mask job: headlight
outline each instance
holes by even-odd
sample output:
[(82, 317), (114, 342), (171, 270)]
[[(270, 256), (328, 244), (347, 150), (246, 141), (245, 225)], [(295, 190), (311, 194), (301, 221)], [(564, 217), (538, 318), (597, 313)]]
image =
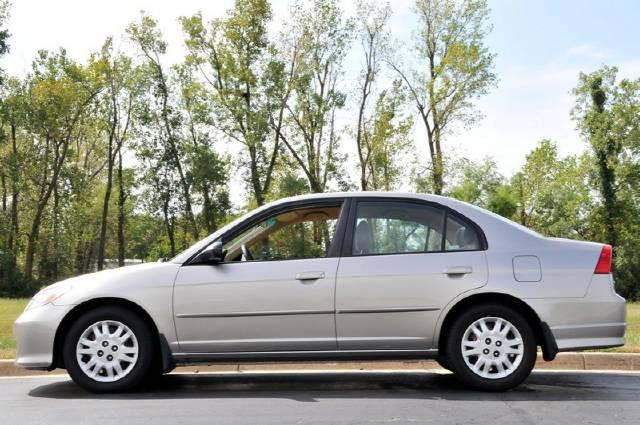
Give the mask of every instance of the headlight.
[(70, 288), (69, 286), (63, 286), (53, 287), (58, 285), (52, 285), (52, 287), (49, 287), (42, 290), (35, 295), (26, 306), (25, 311), (35, 308), (51, 304), (56, 300), (66, 293)]

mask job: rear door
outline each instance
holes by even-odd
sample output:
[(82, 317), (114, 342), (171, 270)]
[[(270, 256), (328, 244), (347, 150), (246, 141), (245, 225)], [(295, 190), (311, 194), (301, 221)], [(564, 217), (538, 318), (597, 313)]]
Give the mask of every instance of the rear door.
[(484, 236), (476, 226), (453, 211), (435, 204), (415, 201), (384, 198), (372, 199), (355, 199), (352, 205), (336, 283), (336, 323), (338, 348), (342, 350), (423, 350), (432, 348), (435, 324), (442, 308), (455, 297), (463, 292), (485, 285), (487, 281), (487, 271)]

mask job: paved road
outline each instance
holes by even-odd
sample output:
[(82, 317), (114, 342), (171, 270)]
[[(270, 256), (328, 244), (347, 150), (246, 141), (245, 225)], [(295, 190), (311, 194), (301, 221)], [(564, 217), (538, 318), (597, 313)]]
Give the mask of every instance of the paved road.
[(427, 424), (515, 424), (519, 425), (558, 424), (584, 425), (589, 424), (640, 424), (640, 374), (572, 372), (535, 372), (524, 385), (513, 391), (498, 394), (474, 392), (461, 388), (450, 374), (419, 372), (386, 373), (352, 372), (326, 374), (310, 373), (219, 375), (172, 375), (164, 377), (156, 389), (143, 393), (99, 396), (87, 393), (77, 387), (66, 377), (0, 379), (0, 412), (3, 425), (58, 424), (112, 424), (125, 425), (148, 424), (248, 424), (252, 425), (275, 424)]

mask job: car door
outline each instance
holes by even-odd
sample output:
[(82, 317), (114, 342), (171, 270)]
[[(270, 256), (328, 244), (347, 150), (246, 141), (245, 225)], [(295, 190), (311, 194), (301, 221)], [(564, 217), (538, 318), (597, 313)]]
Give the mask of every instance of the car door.
[(431, 203), (405, 200), (375, 199), (357, 199), (352, 206), (336, 284), (336, 322), (338, 346), (340, 350), (426, 350), (432, 348), (434, 328), (441, 310), (458, 294), (487, 284), (487, 268), (484, 249), (485, 243), (481, 231), (472, 223), (448, 209)]
[(174, 288), (174, 316), (181, 351), (187, 353), (255, 352), (314, 350), (336, 350), (334, 309), (335, 281), (338, 264), (338, 241), (334, 241), (343, 199), (294, 205), (250, 219), (249, 223), (221, 237), (227, 254), (224, 262), (217, 264), (184, 265), (179, 271)]

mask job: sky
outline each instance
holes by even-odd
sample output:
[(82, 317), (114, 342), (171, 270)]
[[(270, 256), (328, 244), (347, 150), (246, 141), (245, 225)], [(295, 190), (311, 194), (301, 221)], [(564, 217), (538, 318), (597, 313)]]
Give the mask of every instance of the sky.
[[(556, 141), (561, 155), (577, 154), (587, 147), (580, 138), (570, 117), (573, 100), (571, 93), (580, 72), (591, 72), (604, 64), (618, 66), (621, 77), (640, 78), (640, 0), (490, 0), (492, 32), (487, 39), (487, 46), (496, 54), (495, 69), (500, 81), (498, 87), (477, 102), (477, 107), (484, 115), (483, 120), (470, 129), (457, 131), (445, 141), (445, 146), (475, 161), (490, 155), (496, 161), (502, 173), (509, 176), (524, 163), (526, 155), (541, 139), (548, 138)], [(144, 10), (157, 19), (170, 47), (167, 61), (178, 61), (184, 51), (177, 17), (201, 11), (206, 18), (223, 15), (233, 4), (233, 0), (55, 0), (14, 0), (9, 24), (11, 51), (0, 63), (9, 74), (25, 75), (37, 50), (65, 47), (70, 55), (78, 60), (85, 60), (89, 53), (98, 49), (108, 35), (120, 37), (128, 23), (138, 18), (140, 11)], [(409, 48), (417, 23), (412, 10), (414, 0), (392, 0), (393, 14), (390, 24), (391, 33), (401, 46)], [(290, 4), (289, 0), (272, 0), (275, 32)], [(354, 79), (360, 59), (354, 55), (347, 62), (345, 80)], [(413, 132), (416, 140), (424, 153), (424, 134), (419, 128)], [(353, 0), (342, 0), (347, 14), (353, 11)]]

